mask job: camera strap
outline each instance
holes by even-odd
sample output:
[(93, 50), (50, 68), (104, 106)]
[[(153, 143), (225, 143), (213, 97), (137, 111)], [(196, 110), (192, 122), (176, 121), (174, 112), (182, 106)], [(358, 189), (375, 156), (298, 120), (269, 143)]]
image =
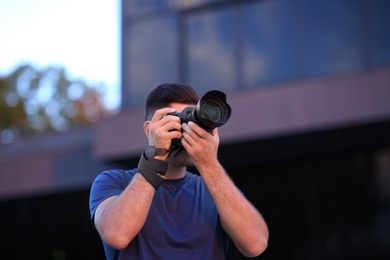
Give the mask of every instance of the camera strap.
[(164, 180), (163, 178), (158, 175), (158, 174), (163, 175), (165, 175), (168, 167), (168, 162), (152, 158), (146, 159), (144, 153), (141, 156), (138, 166), (138, 172), (140, 172), (143, 177), (157, 190)]
[(176, 151), (176, 154), (175, 152), (174, 157), (178, 157), (176, 156), (185, 148), (181, 145), (178, 145), (178, 144), (174, 146), (171, 146), (168, 156), (168, 157), (173, 153), (171, 152)]

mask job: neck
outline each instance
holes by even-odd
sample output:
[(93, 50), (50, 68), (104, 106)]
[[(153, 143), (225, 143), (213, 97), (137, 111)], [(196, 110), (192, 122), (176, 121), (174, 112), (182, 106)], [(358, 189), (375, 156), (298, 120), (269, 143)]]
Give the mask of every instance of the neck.
[(165, 173), (165, 178), (169, 180), (170, 179), (179, 179), (185, 176), (186, 172), (186, 167), (178, 166), (172, 165), (174, 164), (169, 164), (166, 174)]

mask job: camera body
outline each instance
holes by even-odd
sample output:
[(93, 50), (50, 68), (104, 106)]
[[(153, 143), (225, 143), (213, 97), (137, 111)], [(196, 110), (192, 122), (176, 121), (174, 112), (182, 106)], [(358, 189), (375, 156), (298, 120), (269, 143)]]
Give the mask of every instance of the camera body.
[(224, 125), (227, 122), (231, 115), (231, 109), (230, 105), (226, 101), (226, 96), (224, 92), (213, 90), (206, 93), (198, 102), (196, 106), (188, 106), (181, 113), (176, 112), (168, 114), (169, 115), (179, 116), (181, 124), (190, 122), (191, 121), (195, 123), (201, 127), (208, 132), (210, 132), (217, 127)]
[[(224, 125), (227, 122), (231, 115), (231, 109), (230, 105), (226, 101), (226, 94), (220, 91), (213, 90), (206, 93), (198, 102), (196, 106), (189, 106), (185, 108), (180, 113), (176, 112), (168, 114), (166, 115), (171, 115), (179, 117), (181, 124), (190, 122), (191, 121), (195, 123), (201, 127), (208, 132), (210, 132), (217, 127)], [(182, 148), (181, 144), (180, 139), (173, 139), (171, 142), (171, 151), (177, 149)]]

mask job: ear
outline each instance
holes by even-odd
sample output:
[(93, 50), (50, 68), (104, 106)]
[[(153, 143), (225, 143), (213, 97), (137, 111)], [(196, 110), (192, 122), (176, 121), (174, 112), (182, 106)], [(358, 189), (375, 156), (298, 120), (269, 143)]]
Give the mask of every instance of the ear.
[(149, 138), (149, 131), (150, 121), (145, 121), (143, 125), (144, 132), (147, 138)]

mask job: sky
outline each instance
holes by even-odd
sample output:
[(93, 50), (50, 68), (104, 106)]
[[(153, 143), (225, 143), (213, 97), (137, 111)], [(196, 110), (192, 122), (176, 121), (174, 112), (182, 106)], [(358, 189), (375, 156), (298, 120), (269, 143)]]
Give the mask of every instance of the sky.
[(39, 70), (52, 66), (59, 66), (65, 69), (70, 79), (75, 80), (80, 79), (93, 86), (102, 83), (107, 86), (107, 92), (105, 96), (105, 102), (110, 109), (117, 109), (120, 105), (120, 21), (120, 0), (0, 0), (0, 76), (6, 76), (22, 64), (30, 64)]

